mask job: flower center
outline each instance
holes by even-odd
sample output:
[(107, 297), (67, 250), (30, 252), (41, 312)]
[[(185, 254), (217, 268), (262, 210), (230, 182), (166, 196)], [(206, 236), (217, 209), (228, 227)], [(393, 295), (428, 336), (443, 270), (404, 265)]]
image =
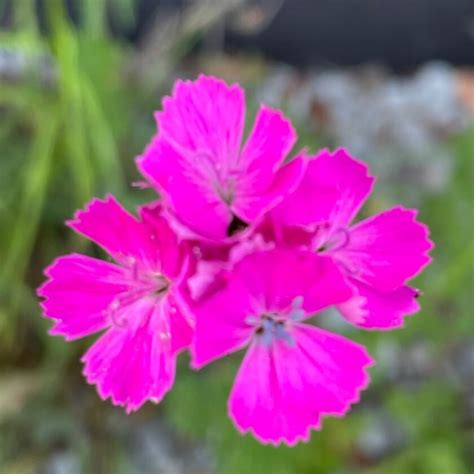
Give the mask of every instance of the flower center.
[(217, 180), (215, 185), (216, 191), (220, 198), (229, 206), (233, 203), (235, 196), (234, 184), (234, 180), (221, 178)]
[(203, 181), (211, 183), (217, 195), (224, 201), (230, 207), (235, 198), (235, 184), (238, 176), (238, 172), (229, 168), (229, 164), (226, 162), (221, 162), (208, 152), (204, 151), (199, 151), (193, 158), (193, 163), (199, 163), (199, 168), (196, 169), (196, 172)]
[(248, 227), (248, 224), (237, 216), (233, 214), (233, 216), (228, 226), (227, 231), (227, 237), (231, 237), (235, 235)]
[(128, 289), (116, 296), (105, 311), (110, 318), (115, 327), (124, 327), (128, 325), (128, 318), (129, 314), (127, 310), (128, 308), (142, 298), (149, 296), (153, 297), (159, 302), (167, 292), (170, 286), (169, 280), (161, 274), (157, 273), (146, 275), (141, 275), (139, 279), (135, 272), (132, 281), (128, 286)]
[(257, 327), (255, 333), (258, 338), (264, 345), (268, 346), (277, 340), (284, 340), (289, 345), (294, 345), (295, 342), (291, 334), (289, 322), (279, 316), (278, 314), (262, 314), (260, 318), (260, 323)]
[(346, 247), (350, 240), (350, 236), (348, 231), (344, 228), (339, 228), (333, 231), (327, 225), (321, 225), (319, 229), (317, 230), (315, 239), (314, 240), (314, 246), (317, 252), (321, 253), (340, 250)]
[(152, 294), (156, 296), (160, 296), (164, 295), (167, 291), (170, 285), (170, 283), (164, 276), (160, 274), (157, 274), (152, 277), (155, 283), (153, 291), (152, 289)]
[(247, 318), (247, 322), (255, 327), (255, 335), (262, 344), (269, 346), (277, 340), (282, 340), (291, 346), (295, 346), (295, 341), (292, 335), (292, 327), (294, 323), (302, 319), (305, 314), (301, 307), (303, 301), (302, 297), (295, 297), (289, 309), (281, 313), (275, 312), (265, 312), (256, 317), (252, 316)]

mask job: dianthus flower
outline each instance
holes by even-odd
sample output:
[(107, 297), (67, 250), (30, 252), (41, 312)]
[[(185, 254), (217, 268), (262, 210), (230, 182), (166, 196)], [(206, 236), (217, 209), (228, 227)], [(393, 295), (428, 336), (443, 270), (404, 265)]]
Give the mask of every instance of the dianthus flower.
[(369, 329), (392, 329), (403, 325), (404, 317), (419, 310), (417, 290), (406, 285), (407, 281), (419, 273), (432, 259), (427, 255), (433, 245), (428, 236), (428, 227), (416, 220), (417, 211), (398, 206), (352, 225), (352, 221), (371, 192), (375, 178), (369, 175), (367, 166), (349, 155), (345, 150), (341, 149), (333, 153), (323, 151), (309, 161), (303, 178), (298, 188), (271, 212), (271, 231), (275, 240), (280, 244), (305, 248), (330, 257), (341, 268), (352, 287), (354, 296), (337, 307), (345, 318), (355, 325)]
[(196, 369), (216, 359), (248, 346), (247, 352), (238, 373), (228, 401), (229, 414), (240, 432), (250, 431), (263, 443), (295, 445), (299, 440), (309, 440), (310, 429), (320, 429), (323, 415), (343, 416), (359, 398), (359, 392), (369, 383), (366, 371), (372, 360), (363, 347), (343, 337), (304, 323), (316, 310), (343, 301), (351, 296), (351, 290), (345, 283), (340, 271), (330, 258), (322, 257), (310, 252), (275, 249), (251, 254), (236, 264), (224, 287), (216, 292), (195, 308), (196, 320), (195, 340), (192, 349), (192, 364)]
[(301, 153), (291, 160), (285, 161), (297, 138), (291, 123), (278, 111), (261, 105), (247, 139), (243, 142), (245, 106), (243, 89), (212, 77), (201, 76), (195, 81), (177, 81), (171, 97), (164, 98), (162, 111), (156, 113), (158, 131), (137, 163), (140, 171), (159, 194), (159, 201), (139, 208), (139, 218), (128, 213), (113, 197), (92, 200), (68, 225), (103, 248), (116, 263), (76, 254), (59, 257), (45, 272), (48, 279), (38, 290), (45, 316), (55, 321), (51, 332), (71, 340), (104, 331), (83, 357), (86, 381), (96, 385), (100, 396), (132, 412), (149, 400), (158, 403), (173, 385), (178, 352), (190, 348), (193, 368), (199, 368), (234, 351), (248, 347), (228, 401), (229, 414), (240, 432), (251, 431), (260, 442), (291, 445), (309, 438), (311, 429), (319, 429), (324, 415), (344, 416), (368, 382), (367, 369), (373, 362), (363, 346), (305, 322), (316, 312), (333, 304), (354, 325), (368, 329), (391, 329), (402, 326), (406, 315), (419, 311), (418, 291), (408, 284), (430, 261), (428, 228), (417, 220), (417, 211), (398, 206), (354, 224), (354, 219), (372, 190), (374, 180), (365, 164), (351, 157), (345, 150), (323, 151), (313, 158)]
[(124, 406), (128, 412), (136, 410), (148, 400), (158, 402), (173, 385), (177, 353), (188, 346), (192, 337), (192, 321), (187, 313), (179, 291), (187, 268), (187, 255), (185, 249), (157, 209), (141, 208), (139, 221), (124, 210), (112, 196), (104, 200), (93, 199), (85, 209), (76, 213), (75, 218), (67, 223), (71, 228), (100, 245), (117, 263), (113, 263), (82, 255), (73, 254), (60, 257), (44, 272), (49, 278), (37, 291), (44, 299), (42, 306), (45, 316), (56, 321), (50, 334), (63, 336), (69, 341), (101, 331), (106, 331), (83, 356), (84, 374), (89, 383), (96, 384), (100, 396), (104, 399), (110, 397), (114, 404)]
[(227, 239), (243, 228), (253, 225), (269, 209), (274, 206), (298, 184), (304, 169), (304, 160), (300, 155), (286, 164), (282, 163), (296, 141), (296, 134), (291, 124), (279, 111), (261, 105), (252, 130), (243, 147), (241, 143), (244, 129), (245, 109), (244, 90), (237, 84), (229, 86), (221, 80), (201, 75), (196, 81), (176, 81), (172, 96), (163, 99), (163, 110), (155, 115), (159, 131), (138, 161), (139, 170), (156, 187), (177, 223), (198, 237), (217, 242)]

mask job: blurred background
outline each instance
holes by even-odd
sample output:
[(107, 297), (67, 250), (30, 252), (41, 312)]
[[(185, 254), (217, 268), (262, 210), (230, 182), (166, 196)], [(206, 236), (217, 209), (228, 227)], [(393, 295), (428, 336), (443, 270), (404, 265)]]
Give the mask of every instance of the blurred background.
[[(350, 474), (473, 474), (474, 463), (474, 0), (58, 0), (0, 0), (0, 474), (148, 473), (153, 474)], [(379, 364), (371, 370), (373, 382), (346, 419), (326, 420), (323, 431), (313, 434), (310, 442), (292, 449), (261, 446), (250, 437), (240, 437), (226, 416), (226, 398), (242, 354), (219, 362), (197, 374), (187, 369), (188, 358), (182, 355), (175, 388), (160, 406), (148, 405), (131, 417), (101, 400), (81, 376), (80, 355), (95, 338), (71, 343), (46, 335), (51, 323), (41, 318), (34, 290), (42, 281), (42, 269), (57, 255), (75, 251), (98, 255), (98, 251), (68, 230), (62, 223), (93, 196), (113, 192), (130, 208), (151, 198), (150, 192), (133, 188), (130, 183), (139, 179), (133, 160), (154, 133), (153, 113), (177, 77), (194, 77), (202, 71), (245, 85), (250, 119), (261, 101), (280, 108), (295, 121), (301, 143), (313, 151), (325, 146), (346, 146), (380, 177), (367, 214), (399, 203), (420, 208), (420, 218), (430, 225), (436, 246), (433, 263), (414, 284), (423, 290), (422, 312), (408, 320), (404, 331), (361, 333), (330, 313), (320, 316), (320, 323), (367, 345)]]

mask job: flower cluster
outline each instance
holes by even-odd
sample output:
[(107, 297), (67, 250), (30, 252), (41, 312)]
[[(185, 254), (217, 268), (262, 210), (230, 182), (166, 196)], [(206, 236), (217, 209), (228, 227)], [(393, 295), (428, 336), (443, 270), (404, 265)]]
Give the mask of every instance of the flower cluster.
[(398, 206), (357, 223), (352, 223), (375, 183), (366, 166), (341, 149), (331, 153), (325, 150), (312, 157), (303, 152), (286, 159), (297, 138), (291, 123), (279, 111), (261, 106), (248, 137), (243, 142), (245, 106), (243, 89), (211, 77), (201, 76), (195, 81), (177, 81), (172, 96), (164, 98), (162, 111), (156, 113), (158, 131), (136, 165), (160, 198), (137, 209), (138, 218), (128, 212), (111, 196), (93, 200), (66, 224), (100, 246), (111, 256), (114, 263), (78, 254), (59, 257), (46, 270), (47, 281), (38, 289), (45, 317), (55, 320), (51, 333), (71, 340), (99, 332), (103, 333), (82, 358), (86, 381), (97, 386), (99, 395), (132, 413), (148, 401), (159, 402), (173, 385), (178, 352), (189, 350), (194, 370), (242, 348), (247, 348), (228, 401), (229, 415), (240, 432), (250, 431), (263, 443), (292, 445), (309, 437), (310, 429), (319, 429), (324, 415), (343, 416), (368, 384), (367, 368), (374, 362), (363, 346), (307, 322), (316, 312), (333, 304), (348, 322), (360, 328), (386, 330), (403, 326), (404, 316), (418, 312), (418, 291), (406, 283), (430, 262), (428, 228), (416, 220), (416, 211)]

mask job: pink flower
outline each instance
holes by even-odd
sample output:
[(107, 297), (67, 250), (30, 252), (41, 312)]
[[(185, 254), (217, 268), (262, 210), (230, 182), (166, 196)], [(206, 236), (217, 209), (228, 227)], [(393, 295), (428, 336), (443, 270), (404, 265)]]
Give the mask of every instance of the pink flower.
[(290, 122), (278, 111), (261, 105), (253, 128), (243, 147), (241, 145), (244, 127), (245, 109), (244, 92), (238, 84), (229, 86), (219, 79), (202, 75), (195, 81), (176, 81), (172, 96), (163, 99), (163, 111), (155, 113), (159, 131), (138, 161), (138, 166), (142, 173), (160, 193), (181, 231), (188, 230), (189, 234), (213, 241), (223, 241), (248, 225), (253, 225), (269, 209), (276, 205), (285, 195), (296, 187), (303, 173), (305, 160), (299, 156), (284, 166), (283, 162), (296, 140), (296, 134)]
[(418, 291), (406, 285), (407, 281), (419, 273), (431, 260), (427, 253), (434, 247), (428, 237), (429, 231), (427, 227), (416, 220), (417, 211), (398, 206), (353, 225), (351, 223), (372, 190), (374, 178), (368, 175), (368, 169), (366, 165), (350, 157), (345, 150), (337, 150), (333, 155), (325, 150), (309, 161), (305, 174), (298, 188), (270, 213), (273, 237), (282, 244), (306, 248), (331, 257), (344, 272), (354, 291), (353, 299), (340, 304), (338, 308), (345, 318), (355, 325), (369, 329), (390, 329), (403, 326), (404, 316), (420, 310), (417, 301)]
[(49, 279), (38, 289), (45, 317), (55, 321), (50, 332), (70, 340), (104, 332), (83, 357), (85, 379), (96, 386), (100, 397), (133, 412), (149, 400), (158, 403), (173, 386), (178, 352), (190, 348), (193, 368), (199, 368), (232, 352), (248, 347), (227, 403), (230, 416), (240, 432), (250, 432), (263, 443), (292, 445), (309, 439), (311, 429), (320, 429), (324, 415), (343, 416), (370, 381), (366, 371), (373, 362), (363, 346), (304, 322), (318, 310), (334, 304), (353, 325), (369, 329), (390, 329), (402, 326), (406, 315), (418, 312), (417, 291), (407, 283), (430, 262), (428, 228), (416, 220), (416, 211), (398, 206), (352, 225), (353, 220), (370, 193), (374, 182), (366, 165), (350, 157), (343, 149), (309, 158), (302, 153), (285, 163), (297, 137), (292, 125), (280, 112), (261, 105), (249, 136), (243, 141), (245, 110), (244, 92), (238, 84), (229, 86), (220, 79), (201, 75), (196, 81), (178, 81), (156, 117), (159, 130), (137, 162), (140, 171), (159, 194), (161, 200), (139, 208), (139, 218), (130, 215), (111, 195), (104, 200), (94, 199), (67, 224), (102, 247), (115, 263), (77, 254), (61, 256), (44, 272)]
[(192, 325), (181, 298), (180, 289), (187, 267), (186, 249), (179, 241), (167, 223), (156, 210), (141, 209), (139, 221), (124, 210), (110, 195), (105, 200), (93, 199), (85, 209), (76, 213), (75, 219), (67, 223), (71, 228), (89, 238), (106, 250), (116, 263), (112, 263), (79, 254), (72, 254), (58, 258), (45, 272), (49, 279), (38, 289), (38, 294), (46, 299), (41, 303), (45, 316), (56, 321), (50, 334), (63, 335), (68, 341), (101, 331), (106, 331), (84, 355), (84, 375), (89, 383), (96, 384), (100, 396), (104, 399), (111, 397), (113, 404), (124, 406), (128, 412), (136, 410), (148, 400), (159, 402), (173, 384), (177, 353), (188, 346), (192, 337)]
[(237, 263), (225, 286), (196, 307), (196, 322), (195, 339), (192, 348), (192, 365), (197, 368), (230, 353), (249, 346), (238, 374), (228, 402), (229, 414), (240, 432), (250, 431), (263, 443), (295, 445), (299, 440), (308, 440), (311, 428), (320, 429), (323, 415), (343, 416), (349, 409), (351, 404), (358, 401), (360, 392), (368, 383), (366, 369), (373, 361), (362, 346), (336, 335), (302, 322), (314, 312), (328, 305), (344, 301), (351, 295), (351, 290), (345, 283), (340, 271), (330, 258), (316, 255), (312, 252), (285, 250), (271, 250), (250, 254)]

